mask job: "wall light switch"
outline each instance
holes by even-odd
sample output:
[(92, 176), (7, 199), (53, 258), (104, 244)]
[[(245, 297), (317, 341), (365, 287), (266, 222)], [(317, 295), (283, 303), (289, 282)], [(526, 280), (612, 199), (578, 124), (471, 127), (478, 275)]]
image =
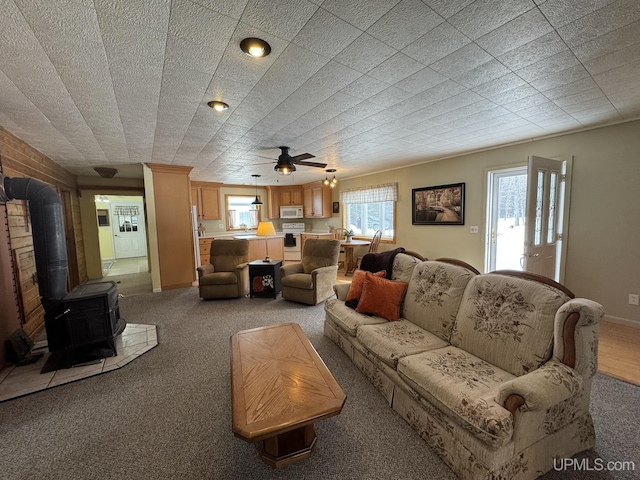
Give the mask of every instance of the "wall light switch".
[(639, 305), (640, 303), (640, 295), (636, 294), (629, 294), (629, 299), (628, 303), (631, 305)]
[(476, 234), (480, 231), (479, 230), (478, 226), (471, 226), (470, 229), (470, 233), (472, 234)]

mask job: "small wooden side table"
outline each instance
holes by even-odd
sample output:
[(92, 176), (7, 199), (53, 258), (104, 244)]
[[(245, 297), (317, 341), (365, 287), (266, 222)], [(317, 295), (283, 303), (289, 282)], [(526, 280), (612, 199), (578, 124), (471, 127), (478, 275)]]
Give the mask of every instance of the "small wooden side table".
[(282, 260), (272, 260), (268, 262), (261, 260), (256, 260), (248, 263), (249, 268), (250, 298), (259, 297), (271, 297), (275, 299), (281, 290), (281, 285), (280, 268), (283, 262)]

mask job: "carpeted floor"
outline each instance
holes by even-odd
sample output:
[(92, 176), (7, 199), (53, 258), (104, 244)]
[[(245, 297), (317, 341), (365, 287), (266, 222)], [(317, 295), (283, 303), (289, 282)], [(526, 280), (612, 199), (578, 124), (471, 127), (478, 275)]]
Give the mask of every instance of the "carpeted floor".
[[(121, 313), (129, 322), (157, 324), (159, 345), (125, 368), (0, 404), (0, 477), (7, 480), (62, 479), (389, 479), (455, 479), (454, 475), (396, 413), (336, 345), (322, 335), (323, 306), (310, 307), (281, 300), (251, 299), (200, 301), (195, 287), (154, 294), (127, 296), (121, 299)], [(231, 429), (229, 362), (229, 337), (237, 331), (280, 322), (298, 322), (348, 396), (342, 414), (315, 424), (318, 440), (313, 457), (277, 472), (260, 461), (253, 446), (233, 436)], [(593, 389), (593, 412), (598, 437), (596, 449), (579, 457), (594, 460), (635, 462), (640, 469), (639, 388), (598, 374)], [(592, 472), (549, 472), (543, 479), (638, 478), (637, 472)]]

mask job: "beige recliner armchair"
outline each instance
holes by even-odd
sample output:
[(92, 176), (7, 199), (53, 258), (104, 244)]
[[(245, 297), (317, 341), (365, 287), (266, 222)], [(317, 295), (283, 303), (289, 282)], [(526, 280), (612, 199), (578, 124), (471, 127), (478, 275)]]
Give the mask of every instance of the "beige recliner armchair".
[(202, 299), (238, 298), (248, 293), (249, 289), (248, 261), (249, 257), (249, 241), (245, 239), (217, 239), (212, 241), (210, 252), (210, 263), (197, 268), (199, 283), (199, 294)]
[(285, 299), (311, 305), (315, 305), (334, 295), (333, 286), (337, 281), (338, 259), (340, 251), (340, 241), (324, 239), (306, 239), (301, 263), (284, 265), (280, 270), (281, 274), (282, 295)]

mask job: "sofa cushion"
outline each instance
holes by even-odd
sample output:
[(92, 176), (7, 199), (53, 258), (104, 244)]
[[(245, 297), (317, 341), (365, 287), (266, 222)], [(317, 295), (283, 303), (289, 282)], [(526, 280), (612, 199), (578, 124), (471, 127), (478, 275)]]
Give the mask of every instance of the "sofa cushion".
[(208, 285), (215, 285), (238, 284), (238, 278), (235, 272), (214, 272), (214, 273), (203, 275), (199, 280), (199, 285), (203, 286)]
[(566, 294), (548, 285), (531, 280), (498, 274), (484, 274), (472, 278), (467, 285), (456, 319), (454, 330), (450, 340), (452, 344), (497, 366), (515, 375), (522, 375), (534, 370), (551, 358), (553, 344), (555, 315), (558, 310), (569, 298)]
[(344, 302), (336, 299), (330, 299), (325, 302), (325, 311), (327, 316), (339, 327), (351, 336), (355, 337), (358, 328), (363, 325), (371, 325), (383, 323), (388, 323), (385, 319), (373, 316), (370, 316), (359, 313), (352, 309), (347, 307)]
[(481, 440), (494, 447), (500, 447), (509, 442), (513, 434), (513, 420), (510, 412), (494, 401), (500, 385), (514, 378), (512, 374), (494, 366), (479, 358), (453, 346), (448, 346), (443, 348), (401, 358), (398, 362), (397, 370), (400, 376), (418, 393)]
[(426, 261), (420, 263), (414, 268), (403, 307), (402, 317), (431, 332), (447, 342), (449, 342), (460, 303), (466, 287), (469, 281), (475, 274), (463, 267), (436, 261)]
[(422, 262), (417, 258), (403, 253), (399, 253), (394, 258), (391, 279), (396, 281), (409, 282), (411, 278), (414, 267)]
[(446, 342), (425, 330), (404, 319), (400, 319), (399, 321), (376, 325), (364, 325), (357, 329), (356, 337), (362, 346), (393, 368), (397, 367), (398, 358), (448, 346)]
[(373, 274), (369, 272), (365, 272), (365, 277), (362, 294), (356, 308), (356, 312), (376, 315), (390, 321), (398, 321), (400, 314), (400, 307), (407, 289), (408, 284), (405, 282), (392, 281), (377, 277)]
[(313, 279), (311, 274), (301, 273), (294, 273), (281, 278), (281, 285), (291, 287), (302, 289), (311, 290), (313, 289)]
[[(356, 306), (362, 294), (364, 283), (365, 275), (365, 271), (360, 269), (356, 269), (353, 274), (352, 281), (349, 288), (345, 301), (350, 302), (355, 302)], [(386, 271), (382, 270), (381, 271), (373, 273), (374, 276), (382, 278), (386, 277)]]

